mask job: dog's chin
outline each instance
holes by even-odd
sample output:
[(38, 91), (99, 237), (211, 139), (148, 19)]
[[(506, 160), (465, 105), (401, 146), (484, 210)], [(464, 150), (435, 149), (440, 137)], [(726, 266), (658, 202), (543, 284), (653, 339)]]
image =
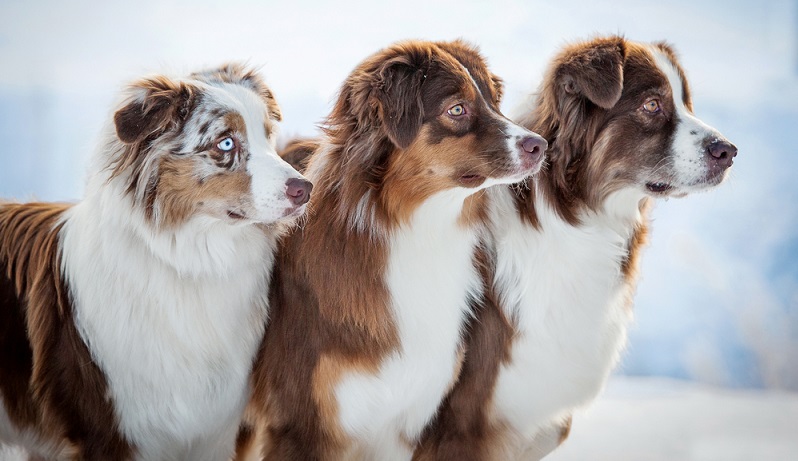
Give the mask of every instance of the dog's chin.
[(718, 174), (711, 175), (699, 181), (687, 184), (682, 184), (660, 181), (650, 181), (645, 183), (644, 187), (648, 195), (656, 198), (673, 197), (683, 197), (692, 193), (705, 191), (714, 188), (723, 182), (726, 176), (725, 171)]
[(520, 168), (515, 171), (507, 173), (506, 175), (494, 177), (489, 177), (484, 181), (483, 188), (494, 185), (501, 184), (507, 185), (521, 183), (535, 176), (540, 170), (540, 164), (529, 168)]

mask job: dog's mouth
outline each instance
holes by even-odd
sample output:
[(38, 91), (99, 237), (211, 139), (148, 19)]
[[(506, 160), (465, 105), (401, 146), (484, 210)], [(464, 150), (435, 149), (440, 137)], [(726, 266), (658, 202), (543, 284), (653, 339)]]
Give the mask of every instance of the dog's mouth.
[(248, 218), (245, 215), (233, 210), (228, 210), (227, 212), (227, 216), (232, 219), (235, 220), (244, 220)]
[(651, 192), (655, 194), (666, 194), (672, 190), (673, 186), (670, 184), (662, 182), (646, 182), (646, 188)]
[(459, 176), (459, 182), (465, 187), (477, 187), (481, 185), (486, 179), (484, 176), (476, 174), (467, 174)]

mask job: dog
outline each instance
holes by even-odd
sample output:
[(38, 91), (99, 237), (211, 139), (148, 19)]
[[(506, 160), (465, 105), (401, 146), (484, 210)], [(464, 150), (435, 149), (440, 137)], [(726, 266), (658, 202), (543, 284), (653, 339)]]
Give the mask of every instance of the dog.
[(499, 111), (503, 83), (488, 69), (478, 50), (464, 42), (406, 41), (389, 46), (363, 61), (346, 79), (305, 173), (315, 186), (305, 226), (285, 239), (277, 257), (271, 289), (271, 320), (253, 372), (253, 404), (262, 416), (265, 460), (410, 459), (414, 442), (455, 380), (462, 360), (461, 333), (472, 306), (483, 291), (480, 262), (483, 258), (481, 240), (488, 227), (484, 191), (492, 185), (518, 182), (539, 170), (546, 146), (546, 140), (506, 119)]
[(435, 423), (428, 428), (414, 458), (418, 460), (530, 460), (543, 458), (567, 437), (573, 412), (598, 396), (625, 344), (642, 247), (646, 241), (649, 211), (654, 200), (706, 190), (723, 182), (738, 150), (718, 132), (694, 116), (688, 82), (672, 47), (664, 43), (643, 44), (616, 37), (602, 37), (568, 46), (554, 58), (536, 96), (531, 97), (517, 121), (549, 140), (548, 163), (528, 186), (499, 186), (490, 190), (490, 218), (494, 249), (492, 296), (487, 296), (467, 340), (469, 345), (460, 379), (446, 400)]
[(29, 203), (0, 205), (0, 419), (0, 441), (25, 447), (32, 455), (47, 459), (102, 460), (222, 460), (232, 455), (238, 423), (250, 395), (249, 375), (267, 321), (267, 293), (277, 241), (305, 211), (313, 185), (275, 154), (275, 141), (282, 113), (271, 91), (255, 71), (235, 63), (177, 78), (156, 75), (131, 83), (92, 162), (85, 198), (77, 204)]

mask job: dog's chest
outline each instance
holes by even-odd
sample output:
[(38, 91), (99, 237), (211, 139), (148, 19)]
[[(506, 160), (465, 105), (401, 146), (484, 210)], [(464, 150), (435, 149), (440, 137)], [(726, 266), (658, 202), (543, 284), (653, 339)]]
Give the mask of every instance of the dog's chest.
[(632, 316), (627, 304), (632, 288), (621, 275), (621, 264), (626, 255), (628, 235), (616, 226), (608, 226), (600, 220), (586, 219), (584, 225), (579, 227), (570, 226), (544, 210), (541, 230), (537, 230), (511, 215), (502, 221), (497, 247), (497, 280), (503, 307), (516, 324), (517, 334), (512, 344), (511, 362), (502, 367), (497, 383), (495, 403), (499, 418), (506, 420), (518, 433), (528, 435), (594, 398), (602, 388), (625, 343), (626, 327)]
[(392, 239), (385, 278), (391, 298), (394, 317), (401, 342), (399, 350), (384, 359), (377, 375), (349, 374), (336, 387), (341, 426), (355, 439), (372, 440), (414, 440), (433, 416), (445, 394), (452, 384), (460, 361), (461, 330), (469, 312), (469, 297), (481, 291), (479, 276), (474, 267), (473, 256), (477, 238), (473, 230), (464, 229), (452, 222), (435, 229), (419, 229), (417, 225), (411, 230), (398, 232)]
[(64, 248), (65, 266), (74, 303), (77, 326), (93, 357), (105, 374), (121, 432), (134, 444), (142, 459), (183, 459), (191, 446), (226, 430), (228, 425), (236, 425), (248, 397), (248, 377), (256, 349), (262, 336), (267, 313), (265, 295), (271, 255), (264, 246), (251, 246), (250, 263), (231, 269), (223, 276), (181, 277), (163, 263), (118, 241), (116, 254), (108, 252), (101, 241), (97, 241), (96, 251), (86, 251), (86, 247), (70, 245)]

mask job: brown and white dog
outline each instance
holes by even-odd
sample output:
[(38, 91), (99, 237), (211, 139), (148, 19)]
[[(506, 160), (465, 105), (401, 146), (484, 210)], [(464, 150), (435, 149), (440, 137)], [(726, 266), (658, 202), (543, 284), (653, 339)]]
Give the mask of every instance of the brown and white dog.
[(40, 203), (0, 204), (0, 442), (24, 446), (33, 456), (61, 460), (223, 460), (232, 454), (236, 427), (250, 395), (248, 379), (267, 319), (267, 292), (277, 239), (305, 210), (311, 187), (309, 182), (276, 155), (274, 144), (280, 110), (271, 92), (256, 73), (235, 64), (175, 79), (159, 75), (132, 83), (108, 130), (107, 139), (93, 160), (85, 198), (75, 205)]
[(536, 97), (531, 100), (519, 120), (526, 127), (542, 134), (550, 142), (549, 163), (528, 187), (498, 187), (491, 190), (491, 224), (495, 246), (494, 297), (489, 297), (470, 333), (463, 374), (417, 452), (418, 460), (537, 460), (555, 448), (567, 435), (573, 411), (597, 397), (624, 346), (638, 270), (641, 246), (646, 242), (649, 210), (655, 198), (684, 195), (716, 186), (724, 180), (738, 150), (717, 131), (694, 117), (688, 83), (671, 47), (663, 43), (643, 44), (609, 36), (568, 46), (554, 59)]
[(485, 188), (519, 181), (539, 170), (546, 144), (542, 138), (506, 119), (498, 110), (503, 87), (474, 48), (460, 41), (440, 43), (409, 41), (390, 46), (363, 61), (346, 80), (305, 174), (316, 184), (306, 225), (286, 238), (278, 256), (271, 292), (272, 317), (254, 372), (254, 401), (266, 418), (266, 460), (410, 459), (415, 441), (456, 379), (462, 358), (461, 333), (471, 313), (470, 304), (483, 295), (480, 242), (487, 225)]

